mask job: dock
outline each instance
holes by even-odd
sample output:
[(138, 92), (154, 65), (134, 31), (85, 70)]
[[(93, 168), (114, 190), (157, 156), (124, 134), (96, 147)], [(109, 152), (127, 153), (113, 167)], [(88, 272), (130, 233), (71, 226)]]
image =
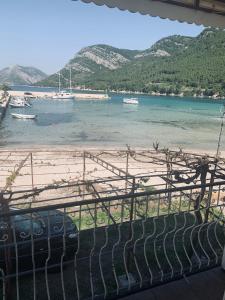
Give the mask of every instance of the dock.
[(0, 99), (0, 121), (2, 120), (4, 116), (10, 100), (11, 96), (9, 95), (8, 95), (5, 97)]
[[(30, 91), (31, 95), (25, 95), (24, 92), (26, 91), (17, 91), (11, 90), (10, 92), (9, 90), (9, 95), (13, 97), (24, 97), (24, 96), (28, 98), (52, 98), (55, 94), (55, 92)], [(71, 95), (75, 97), (75, 99), (80, 100), (106, 100), (110, 99), (109, 95), (108, 94), (92, 93), (72, 93)]]

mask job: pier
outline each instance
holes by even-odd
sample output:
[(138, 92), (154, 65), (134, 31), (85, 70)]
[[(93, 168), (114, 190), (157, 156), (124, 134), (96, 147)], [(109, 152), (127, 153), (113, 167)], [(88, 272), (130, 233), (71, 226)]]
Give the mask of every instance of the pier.
[[(9, 91), (9, 95), (13, 97), (24, 97), (24, 96), (28, 98), (52, 98), (55, 94), (55, 92), (47, 92), (35, 91), (30, 92), (30, 95), (26, 95), (24, 91)], [(75, 99), (80, 100), (107, 100), (111, 98), (107, 95), (109, 94), (91, 93), (72, 93), (71, 95), (75, 97)]]
[(9, 95), (5, 96), (3, 98), (3, 95), (0, 99), (0, 121), (2, 120), (4, 116), (10, 100), (11, 96)]

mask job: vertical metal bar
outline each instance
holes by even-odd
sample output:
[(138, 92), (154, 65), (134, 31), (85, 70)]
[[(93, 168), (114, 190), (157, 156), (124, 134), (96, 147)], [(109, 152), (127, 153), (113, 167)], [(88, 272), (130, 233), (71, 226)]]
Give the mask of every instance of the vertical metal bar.
[(64, 277), (64, 269), (63, 271), (64, 265), (64, 260), (66, 253), (66, 241), (65, 237), (66, 235), (66, 224), (65, 220), (66, 212), (66, 208), (64, 208), (63, 211), (63, 229), (62, 244), (63, 248), (62, 250), (62, 254), (60, 259), (60, 263), (61, 279), (61, 283), (63, 294), (63, 300), (66, 300), (65, 288)]
[(16, 267), (15, 265), (16, 273), (16, 299), (18, 300), (20, 299), (19, 290), (19, 264), (18, 247), (16, 237), (16, 232), (15, 219), (13, 218), (11, 219), (12, 225), (11, 223), (12, 227), (12, 232), (14, 244), (16, 260)]
[(6, 300), (6, 283), (4, 270), (1, 268), (0, 270), (2, 281), (2, 300)]
[[(134, 203), (135, 195), (134, 197), (135, 185), (135, 177), (133, 177), (132, 182), (131, 200), (130, 214), (129, 219), (129, 230), (128, 241), (130, 241), (132, 237), (133, 233), (132, 222), (133, 222), (134, 208)], [(127, 267), (127, 272), (129, 273), (130, 271), (131, 257), (133, 249), (132, 245), (128, 250), (127, 257), (126, 265)], [(129, 282), (129, 277), (128, 280)]]
[(48, 234), (47, 239), (48, 251), (48, 255), (45, 262), (45, 279), (46, 285), (47, 299), (50, 300), (50, 292), (49, 288), (48, 273), (48, 262), (50, 261), (51, 257), (51, 247), (50, 234), (51, 236), (50, 231), (50, 214), (48, 209), (48, 213), (47, 218), (48, 218), (47, 227), (48, 225), (47, 230), (48, 231), (47, 234)]
[(145, 214), (143, 217), (142, 221), (141, 219), (142, 229), (142, 233), (140, 237), (135, 240), (134, 245), (134, 260), (137, 270), (140, 281), (140, 288), (142, 288), (143, 284), (143, 279), (140, 267), (139, 266), (137, 258), (137, 254), (136, 250), (137, 246), (140, 241), (144, 241), (145, 234), (146, 230), (145, 226), (147, 218), (148, 212), (148, 196), (146, 196)]
[(95, 202), (94, 207), (94, 221), (93, 238), (93, 246), (90, 253), (89, 258), (90, 277), (90, 281), (91, 291), (92, 297), (91, 295), (92, 300), (95, 298), (94, 282), (93, 265), (93, 258), (96, 245), (96, 236), (97, 218), (97, 205)]
[(121, 209), (120, 222), (117, 228), (118, 230), (118, 239), (114, 244), (112, 248), (112, 269), (116, 283), (117, 289), (117, 295), (119, 295), (119, 291), (120, 287), (118, 278), (116, 270), (116, 265), (117, 267), (115, 255), (116, 249), (119, 245), (122, 239), (122, 232), (121, 228), (123, 224), (124, 220), (124, 204), (122, 199), (121, 205)]
[(163, 216), (163, 225), (164, 223), (163, 230), (159, 233), (157, 234), (155, 238), (153, 243), (154, 255), (156, 259), (157, 264), (160, 271), (158, 272), (161, 273), (161, 281), (163, 281), (164, 275), (163, 267), (162, 266), (160, 262), (161, 258), (157, 253), (159, 248), (157, 245), (157, 241), (163, 238), (163, 236), (166, 231), (166, 217), (168, 216)]
[[(34, 189), (34, 179), (33, 164), (33, 155), (31, 151), (30, 155), (30, 159), (31, 169), (31, 179), (32, 189)], [(33, 198), (33, 201), (35, 201), (35, 196), (31, 197)], [(30, 206), (31, 208), (31, 204), (32, 204), (31, 202)]]
[(126, 173), (125, 186), (125, 190), (127, 194), (127, 188), (128, 184), (127, 180), (128, 182), (128, 177), (129, 163), (129, 153), (127, 150), (126, 155)]
[(144, 254), (145, 260), (148, 270), (150, 277), (150, 283), (152, 286), (153, 280), (153, 272), (151, 268), (151, 264), (149, 262), (147, 252), (147, 247), (148, 241), (150, 241), (155, 235), (157, 231), (156, 219), (159, 217), (153, 217), (153, 230), (152, 234), (148, 234), (144, 242)]
[(221, 189), (221, 185), (219, 185), (219, 188), (217, 196), (217, 207), (219, 205), (220, 197)]
[(83, 199), (84, 201), (85, 190), (85, 186), (86, 188), (85, 182), (86, 168), (86, 153), (84, 150), (83, 155)]
[(110, 222), (110, 215), (108, 215), (108, 221), (106, 226), (105, 227), (105, 242), (103, 246), (101, 248), (99, 252), (99, 256), (98, 257), (99, 261), (99, 265), (101, 277), (104, 290), (104, 299), (108, 298), (107, 297), (108, 291), (106, 281), (104, 276), (103, 267), (102, 258), (102, 254), (104, 250), (105, 248), (106, 250), (109, 240), (109, 231), (108, 233)]
[(34, 237), (34, 232), (33, 228), (34, 230), (33, 221), (33, 216), (31, 212), (30, 219), (30, 221), (31, 225), (30, 223), (31, 233), (31, 249), (32, 265), (33, 281), (33, 299), (36, 300), (36, 269), (35, 258), (35, 254)]
[(33, 166), (33, 155), (31, 151), (30, 156), (31, 170), (31, 176), (32, 190), (34, 187), (34, 181)]
[(190, 193), (190, 195), (188, 201), (188, 212), (190, 212), (191, 206), (191, 204), (193, 191), (191, 188)]
[(2, 209), (2, 213), (6, 215), (3, 217), (3, 222), (7, 225), (6, 230), (7, 241), (6, 241), (4, 249), (5, 267), (6, 267), (5, 274), (6, 272), (5, 285), (5, 300), (12, 300), (12, 285), (10, 275), (12, 271), (11, 248), (12, 242), (11, 223), (10, 217), (9, 214), (9, 207), (7, 199), (5, 199), (3, 194), (4, 193), (0, 192), (0, 202)]
[(78, 256), (80, 249), (80, 239), (81, 223), (81, 207), (82, 207), (80, 204), (79, 211), (79, 219), (78, 230), (77, 243), (77, 247), (74, 258), (74, 273), (76, 285), (77, 295), (77, 299), (79, 300), (80, 298), (79, 279), (78, 281)]
[(204, 220), (206, 224), (208, 221), (209, 215), (209, 211), (211, 203), (212, 194), (213, 190), (213, 186), (215, 174), (217, 163), (216, 161), (215, 169), (212, 171), (210, 181), (210, 185), (208, 195), (207, 203), (206, 205), (205, 220)]
[(182, 192), (180, 192), (179, 201), (179, 205), (178, 212), (180, 213), (181, 212), (182, 202)]
[(134, 201), (135, 195), (134, 197), (135, 185), (135, 177), (133, 177), (132, 181), (132, 185), (131, 198), (131, 202), (130, 215), (129, 219), (130, 223), (130, 230), (131, 228), (131, 224), (133, 220), (134, 208)]
[[(186, 222), (187, 220), (186, 216), (186, 212), (183, 213), (179, 213), (177, 216), (181, 216), (182, 215), (184, 220), (183, 224), (184, 225), (179, 227), (179, 222), (177, 222), (176, 216), (176, 215), (175, 214), (175, 219), (177, 227), (177, 229), (174, 234), (173, 239), (173, 246), (174, 252), (176, 256), (181, 268), (180, 271), (180, 275), (184, 274), (183, 273), (184, 268), (182, 260), (179, 255), (179, 251), (177, 251), (177, 247), (178, 248), (176, 243), (177, 237), (177, 235), (179, 240), (179, 236), (180, 232), (182, 237), (183, 237), (182, 233), (186, 226)], [(184, 239), (183, 242), (184, 244)]]
[[(214, 221), (208, 224), (210, 225), (207, 227), (207, 241), (210, 247), (210, 248), (213, 253), (215, 257), (215, 263), (217, 266), (218, 262), (218, 256), (214, 248), (213, 247), (213, 246), (210, 240), (210, 235), (211, 237), (210, 231), (211, 227), (213, 227), (216, 223), (218, 221)], [(212, 257), (211, 260), (212, 262)], [(208, 265), (209, 267), (209, 264)]]

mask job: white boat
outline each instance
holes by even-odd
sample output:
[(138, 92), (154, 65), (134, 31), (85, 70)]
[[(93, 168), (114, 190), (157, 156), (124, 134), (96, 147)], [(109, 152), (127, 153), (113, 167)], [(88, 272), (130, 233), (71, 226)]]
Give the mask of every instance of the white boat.
[(139, 104), (138, 98), (124, 98), (123, 101), (123, 103), (128, 104)]
[(25, 107), (25, 103), (21, 103), (11, 102), (9, 104), (10, 107), (15, 108)]
[(65, 91), (61, 91), (61, 82), (60, 80), (61, 76), (60, 71), (58, 74), (59, 78), (58, 85), (58, 93), (57, 93), (51, 97), (53, 98), (51, 99), (65, 99), (63, 100), (70, 99), (74, 99), (74, 97), (71, 92), (72, 91), (71, 84), (71, 67), (70, 69), (70, 93), (69, 93)]
[(38, 116), (30, 114), (29, 115), (25, 114), (23, 114), (11, 113), (12, 117), (19, 119), (34, 119)]
[(28, 102), (23, 98), (18, 97), (16, 98), (12, 98), (14, 99), (10, 101), (9, 106), (15, 108), (25, 107), (26, 106), (30, 107), (31, 106), (29, 102)]
[(62, 91), (62, 92), (57, 93), (51, 98), (54, 99), (74, 99), (74, 96), (71, 94), (67, 92)]

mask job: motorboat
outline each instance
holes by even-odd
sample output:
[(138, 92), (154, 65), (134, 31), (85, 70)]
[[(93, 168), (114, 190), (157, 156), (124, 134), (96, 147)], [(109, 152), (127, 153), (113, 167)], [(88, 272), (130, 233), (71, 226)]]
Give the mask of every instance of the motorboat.
[(15, 108), (25, 107), (25, 103), (17, 103), (13, 101), (14, 102), (10, 102), (9, 105), (10, 107)]
[(123, 101), (123, 103), (128, 104), (137, 104), (135, 105), (139, 104), (138, 98), (124, 98)]
[(26, 106), (31, 107), (31, 104), (28, 102), (23, 98), (17, 97), (10, 101), (9, 106), (13, 108), (17, 108), (24, 107)]
[(12, 117), (19, 119), (36, 119), (37, 115), (29, 114), (23, 114), (11, 113)]

